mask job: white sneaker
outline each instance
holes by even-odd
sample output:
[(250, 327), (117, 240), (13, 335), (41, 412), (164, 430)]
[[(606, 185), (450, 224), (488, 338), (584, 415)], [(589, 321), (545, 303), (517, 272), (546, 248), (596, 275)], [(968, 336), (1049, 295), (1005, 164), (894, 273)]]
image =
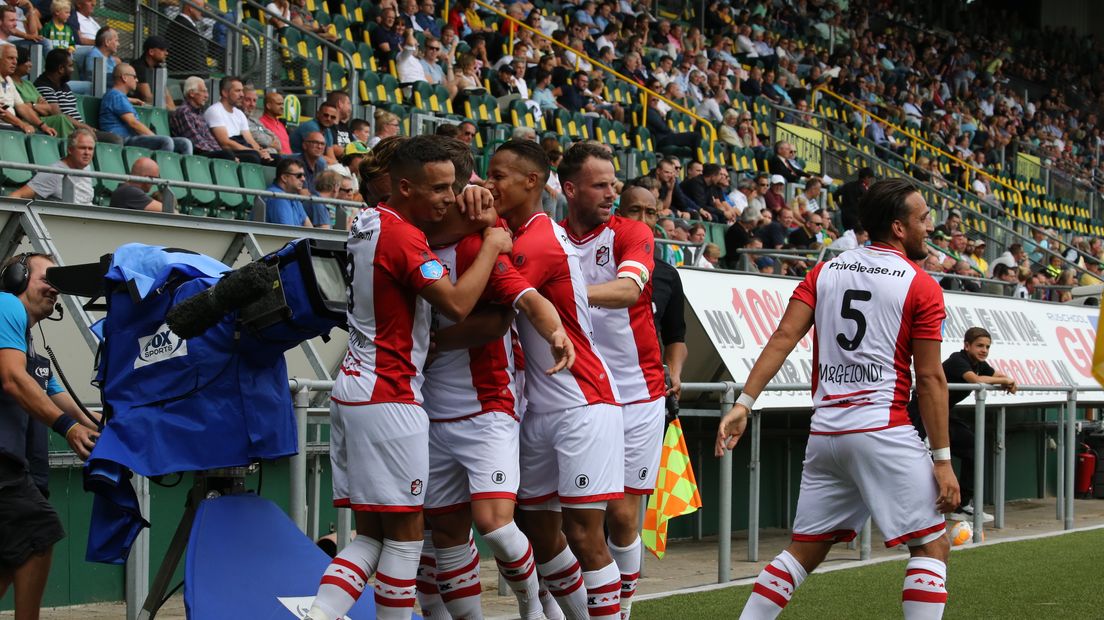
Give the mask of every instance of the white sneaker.
[[(961, 507), (951, 514), (951, 518), (954, 520), (961, 520), (972, 521), (975, 514), (975, 510), (971, 500), (971, 502)], [(995, 518), (992, 514), (987, 513), (982, 510), (981, 514), (983, 523), (993, 522)], [(962, 515), (961, 519), (955, 515)]]

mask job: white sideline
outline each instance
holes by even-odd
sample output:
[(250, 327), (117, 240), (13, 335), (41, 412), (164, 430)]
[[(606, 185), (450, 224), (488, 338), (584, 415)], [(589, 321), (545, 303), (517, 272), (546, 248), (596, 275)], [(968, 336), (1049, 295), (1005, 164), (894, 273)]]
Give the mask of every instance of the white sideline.
[[(953, 552), (967, 551), (973, 548), (1059, 536), (1074, 533), (1104, 529), (1104, 525), (1095, 525), (1067, 530), (1063, 530), (1005, 538), (996, 539), (976, 544), (970, 544), (952, 548)], [(753, 584), (757, 577), (752, 577), (732, 581), (721, 584), (709, 584), (665, 592), (638, 595), (634, 596), (634, 601), (639, 601), (660, 599), (672, 596), (705, 592)], [(834, 562), (827, 566), (823, 565), (815, 570), (817, 574), (844, 570), (886, 562), (905, 560), (907, 556), (902, 554), (876, 558), (865, 561), (855, 560), (840, 562)]]

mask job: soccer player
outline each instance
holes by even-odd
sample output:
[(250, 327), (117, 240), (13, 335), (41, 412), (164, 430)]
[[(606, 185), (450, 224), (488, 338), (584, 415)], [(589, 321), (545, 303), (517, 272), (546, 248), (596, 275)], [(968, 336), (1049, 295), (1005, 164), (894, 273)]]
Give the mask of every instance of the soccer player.
[(348, 245), (351, 285), (348, 292), (349, 348), (333, 390), (331, 444), (335, 505), (354, 509), (357, 536), (326, 569), (308, 619), (331, 620), (344, 616), (362, 593), (370, 576), (374, 574), (377, 618), (409, 618), (415, 601), (415, 577), (423, 539), (422, 510), (424, 484), (428, 474), (428, 419), (421, 405), (422, 366), (428, 349), (430, 306), (453, 320), (462, 320), (473, 308), (485, 285), (499, 254), (511, 250), (510, 236), (499, 228), (486, 228), (482, 246), (469, 269), (453, 284), (416, 225), (440, 220), (455, 203), (454, 168), (448, 153), (432, 136), (419, 136), (401, 144), (390, 167), (392, 194), (388, 203), (360, 212), (351, 228)]
[[(425, 408), (431, 421), (429, 436), (430, 473), (424, 508), (432, 531), (431, 548), (435, 548), (434, 581), (447, 612), (454, 618), (481, 618), (481, 587), (478, 577), (478, 558), (471, 555), (469, 541), (472, 523), (492, 549), (500, 570), (518, 599), (521, 618), (544, 618), (531, 545), (513, 519), (519, 476), (519, 410), (516, 400), (512, 338), (508, 328), (513, 321), (511, 305), (526, 316), (552, 348), (555, 366), (546, 370), (550, 374), (572, 366), (575, 351), (563, 328), (555, 308), (515, 271), (509, 255), (498, 257), (483, 298), (508, 309), (506, 313), (492, 311), (493, 333), (489, 339), (481, 337), (484, 331), (470, 323), (485, 320), (484, 315), (457, 324), (444, 316), (435, 316), (437, 356), (425, 369)], [(456, 243), (433, 249), (454, 279), (467, 271), (480, 247), (481, 233), (475, 231)], [(469, 224), (457, 210), (449, 211), (439, 228), (469, 228), (480, 223)], [(463, 149), (453, 159), (460, 155), (472, 160), (469, 146), (454, 140)], [(426, 597), (419, 593), (424, 611)]]
[[(949, 384), (982, 383), (999, 386), (1007, 392), (1016, 393), (1017, 385), (1014, 379), (996, 370), (986, 362), (992, 342), (990, 333), (982, 327), (971, 327), (965, 331), (963, 349), (950, 355), (941, 365)], [(950, 446), (960, 461), (962, 475), (960, 483), (961, 490), (960, 505), (948, 516), (953, 520), (973, 520), (975, 510), (982, 509), (973, 505), (974, 433), (970, 424), (952, 415), (949, 422)], [(914, 393), (908, 407), (910, 419), (922, 439), (927, 437), (920, 414), (919, 402)], [(964, 400), (971, 392), (951, 389), (948, 402), (949, 410)], [(984, 522), (993, 521), (992, 515), (982, 512)]]
[(612, 158), (606, 146), (581, 141), (567, 150), (558, 169), (569, 212), (563, 225), (578, 253), (586, 282), (595, 342), (604, 359), (609, 360), (623, 408), (625, 496), (610, 500), (607, 507), (608, 545), (621, 576), (621, 619), (628, 618), (640, 571), (641, 545), (638, 533), (641, 498), (654, 491), (662, 444), (666, 386), (652, 309), (653, 234), (644, 223), (612, 215), (616, 178)]
[(541, 210), (541, 194), (551, 171), (544, 151), (533, 141), (513, 140), (501, 145), (491, 160), (486, 185), (495, 199), (495, 207), (514, 233), (513, 262), (519, 273), (555, 306), (575, 350), (575, 362), (570, 371), (549, 375), (539, 371), (553, 365), (547, 346), (527, 317), (518, 317), (518, 330), (525, 358), (527, 407), (521, 425), (519, 506), (524, 513), (521, 523), (533, 546), (539, 572), (568, 618), (619, 616), (620, 575), (602, 536), (607, 501), (622, 498), (624, 491), (622, 415), (611, 374), (592, 340), (593, 329), (587, 307), (586, 286), (576, 250), (568, 241), (566, 232)]
[[(753, 619), (776, 618), (807, 575), (819, 565), (835, 542), (852, 540), (870, 515), (882, 531), (887, 548), (906, 543), (910, 552), (902, 594), (904, 617), (909, 620), (941, 618), (946, 601), (946, 563), (950, 547), (943, 515), (958, 506), (959, 490), (951, 465), (948, 433), (947, 386), (940, 360), (941, 323), (945, 315), (941, 288), (915, 263), (926, 257), (925, 240), (932, 228), (930, 212), (921, 194), (905, 179), (876, 182), (860, 200), (861, 221), (874, 243), (869, 247), (850, 250), (814, 268), (796, 289), (777, 328), (752, 369), (736, 405), (721, 420), (715, 448), (717, 456), (734, 446), (746, 427), (748, 411), (800, 339), (814, 326), (813, 416), (804, 464), (791, 544), (761, 572), (740, 618)], [(930, 456), (906, 415), (913, 361), (921, 414), (933, 449)]]

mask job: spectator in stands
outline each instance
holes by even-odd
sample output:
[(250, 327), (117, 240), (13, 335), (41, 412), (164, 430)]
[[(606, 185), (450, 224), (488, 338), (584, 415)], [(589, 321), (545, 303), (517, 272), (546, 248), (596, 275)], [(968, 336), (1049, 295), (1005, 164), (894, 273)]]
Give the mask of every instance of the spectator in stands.
[[(19, 199), (33, 199), (59, 201), (64, 200), (63, 178), (67, 178), (73, 184), (74, 190), (73, 200), (75, 204), (91, 206), (94, 198), (93, 180), (89, 177), (72, 175), (63, 172), (55, 173), (39, 172), (24, 186), (12, 192), (11, 197)], [(86, 128), (76, 128), (67, 140), (67, 156), (51, 165), (64, 170), (90, 170), (96, 144), (94, 134)]]
[(413, 24), (414, 28), (425, 32), (427, 36), (431, 36), (437, 38), (441, 37), (441, 27), (436, 18), (436, 8), (434, 0), (422, 0), (419, 6), (419, 11), (414, 16)]
[(413, 29), (406, 28), (402, 45), (398, 49), (395, 61), (399, 82), (404, 85), (420, 82), (427, 82), (428, 78), (425, 67), (418, 55), (418, 45)]
[(5, 129), (21, 131), (27, 134), (34, 134), (38, 129), (49, 135), (56, 135), (56, 131), (44, 123), (38, 115), (32, 105), (24, 101), (13, 80), (13, 76), (18, 66), (19, 48), (13, 45), (2, 45), (0, 49), (0, 129)]
[(680, 185), (683, 192), (697, 208), (692, 214), (706, 221), (724, 222), (726, 218), (724, 211), (718, 203), (723, 201), (719, 199), (716, 190), (721, 182), (721, 167), (716, 164), (706, 164), (703, 168), (703, 174), (684, 180)]
[[(323, 198), (337, 198), (343, 176), (339, 172), (329, 169), (318, 175), (314, 180), (315, 196)], [(333, 217), (330, 211), (330, 207), (323, 203), (311, 200), (305, 204), (309, 218), (315, 228), (332, 229)]]
[(659, 100), (655, 97), (649, 97), (646, 115), (646, 126), (653, 138), (656, 147), (660, 149), (668, 147), (679, 147), (691, 149), (696, 154), (700, 146), (701, 136), (695, 132), (674, 132), (668, 126), (666, 120), (666, 114), (659, 109)]
[(183, 0), (181, 4), (181, 11), (167, 27), (165, 35), (168, 40), (174, 42), (174, 53), (167, 58), (168, 71), (175, 76), (196, 76), (206, 79), (210, 74), (207, 62), (208, 49), (207, 40), (200, 32), (198, 25), (203, 15), (202, 11), (205, 7), (206, 0)]
[(738, 269), (740, 256), (738, 250), (747, 247), (751, 240), (758, 225), (760, 217), (757, 211), (749, 207), (742, 212), (738, 220), (726, 230), (725, 237), (726, 254), (723, 261), (726, 268), (731, 269)]
[(1036, 285), (1035, 275), (1025, 268), (1021, 268), (1016, 271), (1017, 283), (1012, 292), (1012, 297), (1019, 299), (1031, 299)]
[(137, 112), (127, 96), (133, 91), (137, 81), (134, 69), (129, 64), (121, 63), (116, 66), (113, 76), (115, 86), (106, 92), (101, 101), (99, 117), (99, 125), (102, 130), (110, 132), (122, 137), (126, 146), (135, 146), (156, 150), (174, 151), (183, 155), (192, 155), (192, 144), (187, 138), (163, 136), (157, 135), (137, 118)]
[(771, 212), (773, 217), (777, 220), (782, 211), (791, 211), (786, 207), (785, 200), (786, 181), (783, 176), (776, 174), (772, 174), (769, 179), (769, 188), (764, 196), (765, 206)]
[(264, 111), (258, 120), (258, 124), (277, 138), (276, 146), (280, 155), (291, 155), (290, 140), (285, 122), (282, 118), (284, 99), (283, 95), (276, 91), (272, 91), (265, 94)]
[(182, 102), (169, 117), (170, 128), (173, 135), (189, 140), (195, 154), (203, 155), (207, 157), (237, 160), (233, 153), (222, 149), (218, 142), (214, 137), (204, 115), (209, 96), (205, 80), (194, 75), (184, 81)]
[(249, 85), (244, 90), (240, 108), (247, 120), (250, 133), (259, 146), (273, 156), (278, 156), (281, 152), (282, 145), (279, 138), (259, 121), (259, 116), (257, 107), (258, 97), (256, 89)]
[(792, 160), (795, 155), (796, 151), (793, 145), (787, 142), (777, 142), (774, 149), (774, 154), (768, 161), (768, 170), (773, 175), (781, 175), (786, 182), (796, 182), (810, 175), (805, 171), (795, 165)]
[(278, 33), (289, 25), (292, 19), (291, 10), (291, 6), (289, 0), (275, 0), (266, 6), (267, 11), (277, 17), (271, 17), (275, 29)]
[(16, 8), (8, 4), (0, 5), (0, 45), (15, 45), (20, 40), (14, 35), (18, 28), (18, 14)]
[[(361, 163), (370, 152), (370, 150), (364, 142), (354, 141), (345, 146), (345, 150), (338, 164), (332, 165), (327, 168), (328, 171), (335, 171), (343, 177), (354, 179), (352, 187), (353, 191), (357, 191), (357, 173)], [(337, 196), (346, 199), (350, 199), (343, 196)]]
[(235, 76), (225, 76), (219, 81), (220, 101), (210, 105), (203, 114), (213, 136), (222, 150), (232, 153), (239, 161), (249, 163), (273, 163), (272, 155), (258, 144), (249, 130), (249, 123), (245, 113), (240, 108), (244, 94), (243, 82)]
[[(137, 97), (147, 105), (153, 105), (154, 99), (151, 87), (156, 69), (163, 66), (169, 54), (168, 47), (168, 40), (158, 35), (148, 36), (143, 45), (142, 56), (134, 60), (133, 66), (137, 75), (138, 84), (136, 90)], [(171, 112), (175, 109), (175, 103), (166, 84), (164, 97), (165, 103), (165, 108)]]
[(96, 35), (101, 26), (92, 15), (96, 5), (96, 0), (73, 0), (73, 10), (68, 20), (68, 24), (76, 34), (80, 45), (94, 45)]
[(397, 16), (397, 10), (390, 8), (383, 8), (380, 12), (377, 19), (378, 26), (372, 36), (372, 40), (378, 65), (382, 67), (387, 67), (391, 58), (396, 57), (402, 47), (406, 30), (405, 25)]
[[(377, 109), (374, 118), (376, 135), (370, 139), (368, 145), (373, 148), (382, 140), (386, 138), (399, 135), (401, 124), (399, 117), (392, 113), (382, 109)], [(462, 122), (461, 135), (465, 133)], [(471, 137), (474, 138), (474, 131)]]
[(789, 233), (787, 240), (789, 245), (797, 249), (819, 249), (827, 243), (828, 239), (824, 230), (824, 223), (822, 215), (815, 213), (811, 213), (796, 229)]
[(446, 57), (442, 62), (443, 44), (437, 37), (427, 35), (425, 38), (421, 57), (419, 61), (422, 65), (426, 77), (426, 81), (431, 84), (444, 86), (448, 93), (450, 99), (456, 96), (457, 90), (456, 77), (454, 71), (454, 64)]
[(1040, 264), (1045, 263), (1050, 245), (1049, 239), (1041, 228), (1035, 227), (1031, 230), (1032, 239), (1025, 243), (1023, 248), (1028, 258), (1032, 264)]
[(807, 180), (803, 189), (796, 194), (790, 205), (795, 217), (796, 222), (801, 226), (814, 213), (820, 210), (819, 198), (823, 184), (820, 178), (812, 177)]
[[(149, 195), (153, 185), (147, 182), (133, 181), (128, 181), (121, 184), (113, 191), (110, 199), (109, 206), (119, 208), (160, 212), (163, 211), (163, 204)], [(158, 164), (152, 159), (148, 157), (141, 157), (134, 162), (129, 173), (134, 176), (156, 178), (160, 176)]]
[(996, 264), (993, 269), (992, 279), (1001, 281), (1001, 283), (993, 282), (987, 282), (983, 288), (983, 292), (992, 295), (1010, 295), (1017, 283), (1017, 278), (1016, 271), (1003, 264)]
[(327, 148), (321, 132), (310, 132), (304, 138), (302, 144), (302, 151), (300, 156), (297, 160), (305, 174), (304, 187), (303, 191), (304, 195), (316, 195), (315, 180), (328, 166), (325, 156)]
[(853, 229), (845, 230), (839, 237), (830, 244), (830, 248), (841, 251), (865, 246), (869, 239), (869, 236), (860, 224)]
[(81, 44), (74, 29), (69, 24), (69, 18), (72, 12), (72, 5), (69, 0), (53, 0), (50, 5), (50, 18), (43, 26), (41, 32), (47, 49), (60, 48), (71, 50)]
[[(307, 227), (311, 228), (312, 224), (304, 208), (302, 201), (288, 198), (265, 198), (265, 221), (271, 223)], [(270, 191), (291, 194), (303, 194), (305, 175), (301, 162), (297, 159), (285, 158), (277, 162), (274, 183), (267, 189)]]
[(956, 231), (963, 232), (962, 219), (960, 212), (952, 208), (948, 213), (947, 218), (943, 223), (936, 227), (936, 229), (941, 231), (949, 237)]
[(1084, 262), (1084, 266), (1087, 273), (1081, 275), (1078, 284), (1081, 286), (1087, 286), (1104, 284), (1104, 274), (1102, 274), (1102, 265), (1100, 260), (1095, 258), (1086, 258)]
[(841, 186), (836, 195), (840, 205), (841, 223), (844, 230), (853, 230), (860, 225), (859, 220), (858, 206), (860, 199), (874, 181), (875, 177), (872, 169), (868, 167), (863, 167), (858, 172), (857, 178)]
[(976, 279), (976, 275), (969, 263), (965, 260), (956, 260), (952, 269), (952, 273), (959, 277), (952, 278), (948, 277), (943, 279), (940, 283), (943, 289), (951, 291), (981, 292), (981, 285)]
[(779, 214), (778, 218), (773, 220), (768, 224), (759, 230), (758, 237), (762, 240), (764, 248), (771, 249), (780, 249), (786, 242), (789, 234), (794, 225), (793, 212), (787, 209), (783, 209)]
[(15, 28), (4, 30), (9, 42), (16, 45), (25, 46), (43, 42), (44, 38), (40, 35), (41, 23), (39, 13), (30, 0), (8, 0), (8, 6), (15, 8), (16, 18)]
[(44, 99), (30, 80), (26, 79), (31, 70), (30, 48), (23, 46), (3, 46), (17, 49), (17, 57), (14, 71), (9, 78), (4, 71), (0, 69), (0, 78), (11, 79), (9, 84), (4, 84), (5, 88), (13, 85), (24, 105), (16, 107), (17, 113), (24, 119), (48, 135), (66, 138), (74, 127), (72, 120), (61, 112), (59, 106)]
[[(339, 113), (335, 105), (324, 103), (319, 106), (314, 119), (301, 123), (295, 133), (291, 135), (291, 150), (295, 153), (303, 152), (302, 143), (306, 135), (317, 132), (323, 136), (327, 152), (336, 142), (336, 125), (339, 119)], [(381, 129), (377, 123), (377, 132)], [(329, 163), (337, 163), (335, 159)], [(377, 115), (381, 112), (377, 108)]]
[(976, 241), (972, 240), (967, 243), (967, 254), (966, 259), (971, 262), (977, 273), (982, 276), (989, 273), (989, 265), (987, 261), (984, 257), (984, 251), (986, 247), (986, 243), (984, 239), (977, 239)]
[(68, 116), (75, 127), (82, 127), (91, 131), (95, 134), (97, 142), (106, 142), (123, 145), (123, 138), (114, 134), (96, 129), (85, 123), (76, 102), (76, 97), (68, 86), (75, 65), (67, 49), (55, 48), (46, 55), (43, 72), (33, 84), (45, 101), (57, 106), (61, 114)]
[(96, 59), (103, 59), (108, 79), (112, 77), (115, 69), (121, 61), (117, 54), (119, 43), (119, 34), (115, 29), (109, 26), (104, 26), (96, 34), (94, 47), (85, 57), (81, 75), (87, 80), (93, 80), (95, 64)]

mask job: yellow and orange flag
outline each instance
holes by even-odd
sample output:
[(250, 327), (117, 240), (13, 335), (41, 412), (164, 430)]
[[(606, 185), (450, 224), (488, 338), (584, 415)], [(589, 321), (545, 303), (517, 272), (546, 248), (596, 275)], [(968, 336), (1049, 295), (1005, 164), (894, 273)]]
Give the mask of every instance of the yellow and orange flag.
[(701, 499), (686, 445), (680, 421), (676, 418), (668, 425), (663, 445), (655, 492), (650, 498), (645, 516), (641, 537), (645, 547), (660, 559), (665, 555), (667, 538), (668, 521), (673, 518), (692, 513), (702, 506)]

